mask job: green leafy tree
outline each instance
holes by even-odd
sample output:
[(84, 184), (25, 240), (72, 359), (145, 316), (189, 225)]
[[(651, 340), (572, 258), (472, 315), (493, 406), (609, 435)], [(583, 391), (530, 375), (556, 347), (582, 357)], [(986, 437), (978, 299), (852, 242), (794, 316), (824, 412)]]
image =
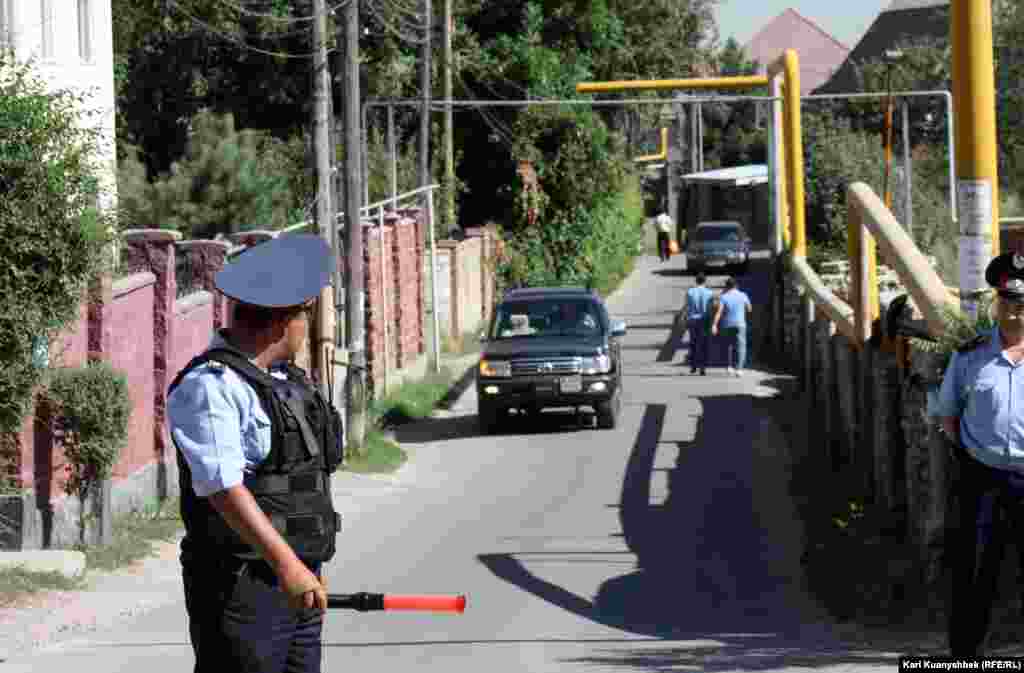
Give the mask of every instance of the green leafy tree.
[(718, 69), (721, 76), (742, 76), (755, 74), (759, 68), (757, 61), (750, 59), (745, 50), (733, 37), (729, 37), (717, 55)]
[(287, 161), (273, 141), (252, 130), (236, 130), (232, 116), (202, 112), (194, 120), (194, 128), (184, 157), (173, 165), (168, 173), (151, 182), (147, 181), (141, 163), (133, 156), (122, 162), (120, 204), (124, 225), (135, 227), (152, 227), (178, 230), (187, 238), (208, 238), (245, 230), (282, 228), (296, 212), (287, 176), (278, 169)]
[(103, 161), (97, 119), (87, 112), (88, 96), (64, 90), (51, 91), (29, 65), (12, 62), (0, 55), (0, 255), (5, 260), (0, 270), (0, 433), (16, 432), (29, 408), (31, 392), (42, 379), (43, 363), (33, 359), (33, 346), (44, 344), (77, 319), (79, 305), (88, 282), (97, 273), (113, 222), (111, 215), (97, 207)]

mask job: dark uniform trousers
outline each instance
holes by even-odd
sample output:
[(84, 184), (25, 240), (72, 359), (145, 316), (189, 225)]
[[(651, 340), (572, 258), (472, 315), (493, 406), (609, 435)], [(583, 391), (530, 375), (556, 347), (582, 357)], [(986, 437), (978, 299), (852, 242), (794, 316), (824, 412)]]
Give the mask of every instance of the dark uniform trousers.
[(958, 499), (959, 526), (951, 532), (948, 546), (952, 568), (952, 592), (948, 627), (950, 648), (952, 656), (976, 656), (982, 654), (990, 631), (993, 604), (997, 594), (1001, 568), (1007, 540), (1011, 534), (1020, 548), (1024, 542), (1024, 477), (983, 465), (960, 447), (957, 451), (959, 474), (956, 484)]
[(323, 613), (315, 609), (296, 612), (288, 606), (284, 592), (279, 589), (276, 576), (268, 564), (262, 561), (183, 559), (183, 580), (190, 635), (196, 660), (195, 673), (320, 673)]

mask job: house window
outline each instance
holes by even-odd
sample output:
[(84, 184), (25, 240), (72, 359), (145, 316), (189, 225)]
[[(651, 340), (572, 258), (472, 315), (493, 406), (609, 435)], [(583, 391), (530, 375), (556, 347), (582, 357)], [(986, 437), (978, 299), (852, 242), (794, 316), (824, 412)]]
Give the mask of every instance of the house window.
[(80, 57), (83, 62), (92, 62), (93, 58), (92, 10), (92, 5), (91, 0), (77, 0), (78, 16), (78, 27), (79, 53)]
[(5, 50), (13, 50), (13, 0), (0, 0), (0, 49)]
[(41, 8), (41, 55), (43, 59), (52, 59), (54, 56), (54, 32), (52, 4), (54, 0), (41, 0), (40, 4)]

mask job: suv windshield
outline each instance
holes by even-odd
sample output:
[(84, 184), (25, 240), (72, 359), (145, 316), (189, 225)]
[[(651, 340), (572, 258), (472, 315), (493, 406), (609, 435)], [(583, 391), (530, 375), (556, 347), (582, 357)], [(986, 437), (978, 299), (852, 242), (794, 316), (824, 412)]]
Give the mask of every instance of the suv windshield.
[(490, 335), (492, 339), (541, 336), (574, 335), (598, 335), (606, 329), (606, 318), (595, 302), (585, 299), (565, 299), (561, 298), (539, 299), (505, 302), (498, 306)]
[(739, 228), (735, 226), (709, 226), (705, 227), (698, 227), (695, 234), (696, 240), (707, 242), (737, 242), (741, 240), (742, 236)]

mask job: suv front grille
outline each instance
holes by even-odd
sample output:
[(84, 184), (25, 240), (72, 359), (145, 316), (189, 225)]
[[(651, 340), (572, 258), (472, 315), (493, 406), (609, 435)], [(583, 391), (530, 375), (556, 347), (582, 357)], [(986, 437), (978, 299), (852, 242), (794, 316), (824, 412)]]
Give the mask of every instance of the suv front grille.
[(572, 374), (579, 373), (582, 368), (582, 357), (558, 357), (556, 358), (532, 359), (520, 359), (511, 361), (511, 372), (513, 376), (556, 374)]

